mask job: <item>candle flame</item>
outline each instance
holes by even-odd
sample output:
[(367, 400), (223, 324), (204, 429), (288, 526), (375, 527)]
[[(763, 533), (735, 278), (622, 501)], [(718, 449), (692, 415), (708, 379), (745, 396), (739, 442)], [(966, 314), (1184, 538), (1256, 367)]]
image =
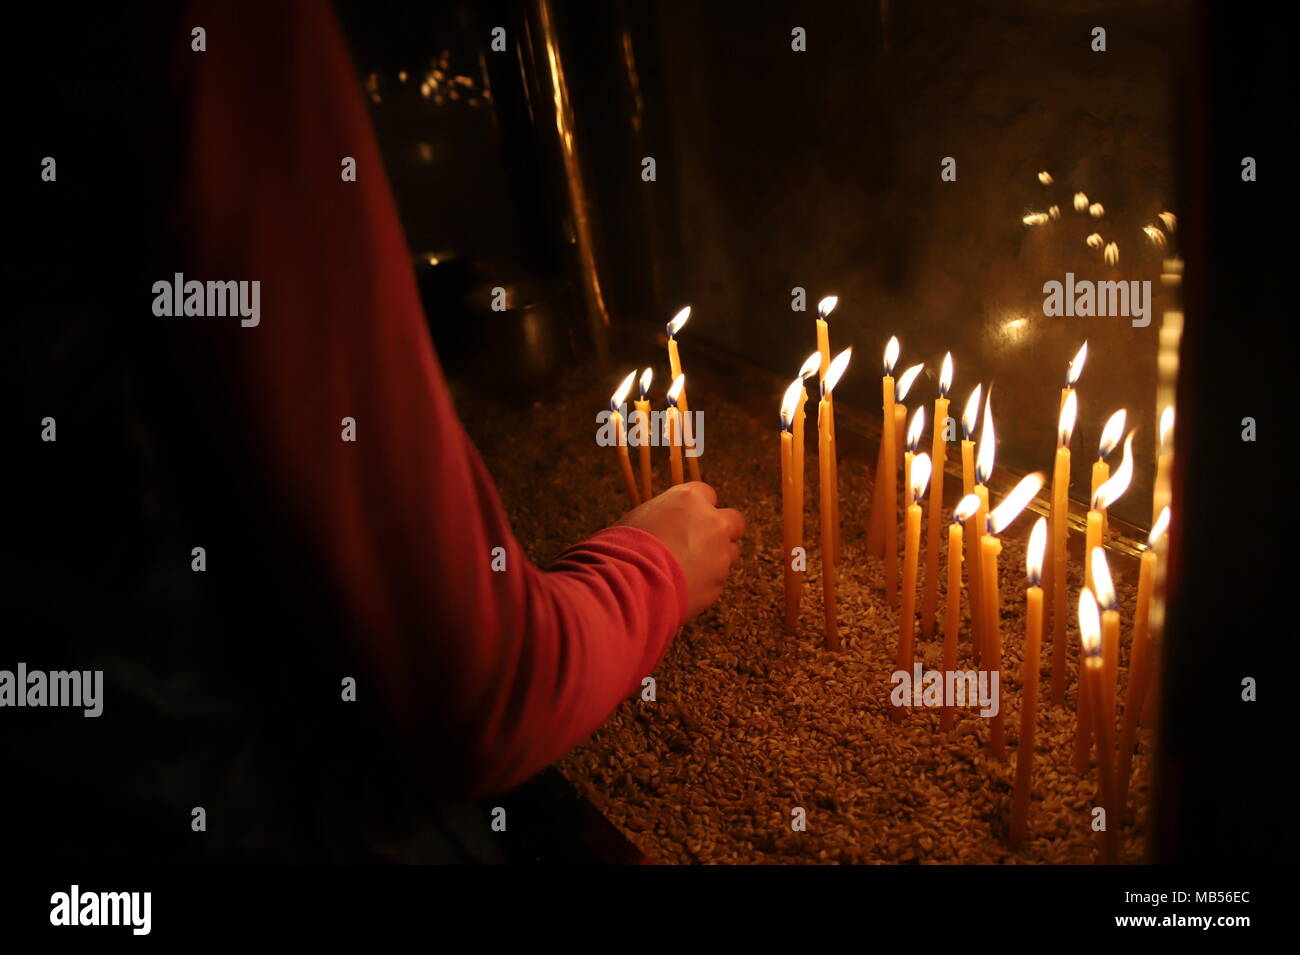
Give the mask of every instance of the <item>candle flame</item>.
[(1069, 389), (1061, 410), (1058, 422), (1058, 447), (1067, 447), (1070, 442), (1077, 415), (1077, 395), (1074, 389)]
[(1088, 206), (1088, 212), (1093, 218), (1098, 219), (1102, 218), (1104, 216), (1105, 212), (1103, 205), (1097, 201)]
[(897, 389), (897, 396), (896, 400), (900, 402), (904, 401), (909, 390), (914, 381), (924, 368), (924, 363), (918, 363), (908, 369), (899, 377)]
[(915, 453), (919, 445), (924, 428), (925, 420), (925, 414), (924, 405), (919, 405), (914, 412), (906, 433), (906, 450)]
[(1053, 177), (1046, 170), (1038, 172), (1037, 177), (1041, 184), (1045, 185), (1049, 185), (1053, 184)]
[(1101, 485), (1094, 496), (1092, 507), (1096, 510), (1107, 509), (1122, 495), (1129, 485), (1133, 472), (1132, 449), (1133, 436), (1135, 432), (1131, 431), (1125, 440), (1124, 452), (1122, 461), (1112, 477)]
[(1176, 216), (1172, 212), (1164, 211), (1158, 214), (1158, 217), (1165, 228), (1165, 231), (1171, 234), (1176, 230), (1177, 220)]
[(673, 408), (676, 408), (678, 399), (684, 387), (684, 373), (678, 375), (672, 383), (667, 393), (667, 397), (668, 401)]
[(1119, 409), (1107, 420), (1100, 437), (1098, 454), (1099, 460), (1105, 460), (1115, 448), (1124, 432), (1124, 428), (1126, 421), (1126, 409)]
[(1163, 249), (1167, 246), (1167, 240), (1165, 234), (1157, 227), (1153, 225), (1148, 225), (1143, 227), (1143, 232), (1155, 247)]
[(910, 490), (912, 503), (919, 502), (924, 496), (930, 479), (932, 468), (931, 460), (928, 454), (923, 452), (915, 457), (912, 464), (911, 477), (911, 486)]
[(1170, 508), (1166, 505), (1161, 511), (1151, 529), (1148, 536), (1148, 545), (1153, 548), (1168, 529), (1171, 518)]
[(1089, 200), (1086, 194), (1082, 192), (1076, 192), (1073, 198), (1073, 205), (1075, 210), (1079, 212), (1085, 212), (1089, 207)]
[(976, 464), (976, 483), (987, 485), (992, 473), (995, 459), (996, 441), (991, 410), (991, 387), (984, 405), (983, 422), (981, 427)]
[(1048, 216), (1053, 220), (1059, 220), (1061, 214), (1059, 205), (1054, 204), (1048, 208)]
[(1161, 415), (1159, 425), (1159, 449), (1162, 453), (1167, 450), (1170, 441), (1172, 437), (1174, 422), (1174, 407), (1171, 405), (1165, 407)]
[(953, 374), (953, 361), (950, 351), (945, 356), (941, 366), (941, 371), (939, 383), (939, 391), (941, 397), (947, 397), (951, 385)]
[(1107, 611), (1117, 610), (1118, 604), (1115, 590), (1104, 548), (1099, 546), (1093, 548), (1089, 556), (1092, 571), (1093, 587), (1098, 603)]
[(1022, 222), (1028, 226), (1036, 226), (1044, 224), (1049, 221), (1049, 214), (1041, 212), (1037, 212), (1023, 215)]
[(1104, 260), (1108, 266), (1116, 266), (1119, 258), (1119, 251), (1118, 244), (1112, 241), (1106, 244), (1103, 254)]
[(835, 308), (838, 302), (838, 296), (827, 296), (820, 301), (818, 305), (818, 314), (821, 319), (825, 320)]
[(982, 392), (982, 384), (977, 384), (971, 392), (962, 415), (963, 438), (969, 441), (974, 432), (979, 411)]
[(801, 367), (799, 373), (799, 378), (805, 380), (818, 372), (820, 368), (820, 352), (816, 351), (809, 355)]
[(1104, 240), (1100, 234), (1094, 232), (1086, 237), (1085, 242), (1088, 247), (1095, 250), (1102, 249), (1104, 245)]
[(781, 422), (783, 430), (791, 430), (798, 402), (804, 391), (803, 378), (798, 378), (793, 381), (784, 394), (781, 404), (780, 412)]
[(848, 365), (851, 355), (852, 347), (850, 346), (838, 354), (830, 363), (822, 383), (822, 393), (823, 397), (829, 396)]
[(1066, 387), (1071, 388), (1075, 387), (1081, 375), (1087, 356), (1087, 341), (1085, 340), (1081, 347), (1067, 367)]
[(623, 406), (632, 386), (637, 373), (633, 371), (624, 379), (616, 391), (611, 397), (610, 404), (611, 410), (617, 410)]
[(1080, 594), (1078, 610), (1080, 638), (1081, 646), (1085, 656), (1094, 657), (1099, 655), (1101, 647), (1100, 634), (1100, 623), (1097, 604), (1092, 592), (1085, 587)]
[(1041, 584), (1043, 562), (1047, 537), (1047, 522), (1045, 517), (1038, 517), (1032, 529), (1026, 554), (1026, 568), (1029, 585), (1035, 587)]
[(671, 339), (676, 335), (687, 322), (691, 314), (691, 306), (686, 306), (677, 313), (672, 320), (667, 323), (667, 336)]
[(996, 536), (1009, 526), (1041, 489), (1045, 482), (1044, 472), (1035, 472), (1024, 477), (996, 508), (990, 511), (988, 517), (988, 532)]
[(653, 369), (650, 367), (645, 368), (640, 377), (639, 386), (640, 397), (644, 400), (649, 390), (653, 377)]
[(971, 518), (978, 511), (980, 504), (980, 499), (977, 495), (972, 493), (964, 496), (957, 505), (953, 513), (953, 522), (959, 523), (963, 523)]
[(887, 344), (884, 354), (884, 375), (892, 375), (900, 352), (900, 345), (896, 336), (892, 336)]

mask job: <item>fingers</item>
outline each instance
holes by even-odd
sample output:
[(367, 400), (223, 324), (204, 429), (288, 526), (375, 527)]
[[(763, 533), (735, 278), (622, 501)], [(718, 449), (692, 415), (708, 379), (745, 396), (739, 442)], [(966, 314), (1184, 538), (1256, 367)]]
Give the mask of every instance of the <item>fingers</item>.
[(702, 494), (710, 506), (716, 506), (717, 498), (716, 492), (711, 485), (704, 482), (689, 481), (679, 486)]
[(743, 537), (746, 526), (745, 518), (738, 510), (730, 508), (718, 509), (717, 513), (722, 520), (727, 530), (729, 540), (736, 541)]
[(729, 545), (729, 552), (730, 556), (729, 565), (733, 565), (739, 561), (741, 557), (741, 550), (739, 544), (733, 540)]

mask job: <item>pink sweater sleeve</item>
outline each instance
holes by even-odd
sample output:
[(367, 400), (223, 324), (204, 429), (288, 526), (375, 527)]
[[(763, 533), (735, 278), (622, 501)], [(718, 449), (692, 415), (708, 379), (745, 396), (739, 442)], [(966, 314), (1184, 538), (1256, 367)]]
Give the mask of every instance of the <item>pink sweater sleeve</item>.
[[(371, 127), (340, 32), (327, 5), (299, 2), (250, 5), (199, 2), (189, 20), (207, 30), (207, 52), (181, 56), (182, 80), (191, 92), (190, 133), (179, 214), (189, 279), (260, 281), (260, 323), (248, 328), (231, 318), (171, 319), (201, 386), (218, 388), (211, 427), (238, 427), (246, 462), (329, 570), (321, 585), (340, 593), (363, 674), (412, 745), (413, 760), (425, 760), (456, 790), (501, 791), (528, 778), (591, 733), (658, 663), (686, 614), (686, 584), (678, 562), (654, 536), (629, 526), (606, 529), (568, 551), (545, 572), (529, 563), (512, 534), (489, 475), (457, 419), (425, 325), (407, 251)], [(342, 441), (343, 418), (355, 419), (356, 441)], [(356, 162), (356, 182), (341, 178), (345, 156)], [(493, 548), (504, 548), (505, 571), (493, 570)]]

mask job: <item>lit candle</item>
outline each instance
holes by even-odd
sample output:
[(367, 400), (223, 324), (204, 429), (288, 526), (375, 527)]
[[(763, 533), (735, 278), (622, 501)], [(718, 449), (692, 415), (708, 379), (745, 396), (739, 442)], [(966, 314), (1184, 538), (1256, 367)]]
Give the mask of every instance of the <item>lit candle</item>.
[[(1131, 479), (1133, 468), (1131, 451), (1134, 432), (1130, 432), (1125, 441), (1123, 460), (1113, 476), (1099, 487), (1093, 498), (1087, 517), (1084, 557), (1087, 580), (1084, 590), (1092, 590), (1094, 569), (1089, 555), (1101, 544), (1101, 510), (1113, 503), (1126, 490)], [(1080, 774), (1086, 772), (1089, 750), (1091, 745), (1094, 717), (1089, 711), (1097, 698), (1081, 692), (1077, 700), (1077, 716), (1074, 761), (1076, 769)]]
[[(909, 483), (906, 489), (904, 564), (904, 581), (898, 650), (897, 669), (911, 673), (914, 660), (913, 646), (916, 599), (916, 589), (922, 509), (920, 503), (930, 479), (931, 467), (929, 456), (922, 453), (914, 458)], [(901, 716), (904, 708), (896, 707), (893, 712)], [(923, 414), (923, 408), (918, 408), (917, 415)]]
[[(886, 603), (892, 608), (898, 606), (898, 529), (896, 485), (898, 473), (891, 464), (891, 473), (884, 505), (884, 522), (886, 585)], [(918, 364), (904, 372), (899, 378), (896, 401), (894, 406), (895, 418), (901, 444), (905, 444), (901, 437), (907, 411), (903, 402), (912, 384), (923, 369), (923, 364)]]
[[(977, 512), (971, 512), (966, 528), (968, 605), (970, 612), (972, 651), (978, 661), (977, 635), (981, 618), (979, 610), (980, 589), (978, 583), (979, 575), (978, 542), (981, 531), (976, 518)], [(975, 495), (975, 442), (973, 438), (979, 415), (982, 385), (978, 383), (970, 394), (962, 415), (963, 438), (962, 442), (963, 484), (964, 495), (971, 496)]]
[(972, 590), (979, 594), (978, 605), (972, 600), (972, 640), (978, 668), (983, 668), (987, 644), (987, 632), (988, 610), (983, 603), (989, 591), (984, 581), (985, 565), (979, 553), (981, 537), (985, 532), (989, 507), (988, 482), (991, 476), (995, 460), (996, 442), (991, 411), (992, 388), (984, 402), (983, 422), (977, 450), (974, 492), (980, 501), (980, 506), (976, 513), (968, 544), (971, 568), (969, 576)]
[(1157, 555), (1156, 548), (1168, 527), (1171, 513), (1167, 506), (1160, 512), (1148, 537), (1148, 548), (1141, 554), (1136, 606), (1131, 641), (1131, 659), (1118, 756), (1119, 770), (1117, 774), (1120, 795), (1119, 810), (1126, 812), (1131, 766), (1139, 715), (1142, 711), (1150, 685), (1154, 662), (1149, 631), (1149, 612)]
[(648, 394), (653, 375), (652, 368), (646, 367), (639, 378), (639, 398), (635, 402), (635, 410), (638, 417), (639, 433), (641, 437), (639, 444), (639, 458), (641, 482), (641, 491), (643, 499), (649, 501), (653, 496), (653, 488), (650, 431), (651, 425), (650, 404)]
[(928, 637), (933, 634), (936, 623), (941, 511), (944, 488), (944, 471), (946, 464), (946, 426), (949, 403), (948, 395), (953, 373), (952, 355), (948, 352), (943, 360), (939, 382), (939, 394), (935, 401), (932, 443), (932, 474), (930, 496), (927, 514), (926, 558), (921, 616), (921, 634)]
[(924, 406), (917, 407), (907, 431), (904, 456), (904, 472), (903, 491), (905, 507), (907, 506), (909, 490), (912, 484), (911, 473), (913, 462), (923, 434), (925, 419)]
[(1103, 547), (1098, 547), (1092, 550), (1088, 558), (1093, 568), (1094, 585), (1093, 590), (1097, 602), (1102, 611), (1101, 622), (1105, 717), (1113, 731), (1115, 722), (1118, 672), (1119, 640), (1119, 618), (1117, 597)]
[(682, 455), (683, 432), (681, 424), (682, 416), (678, 406), (681, 395), (684, 389), (684, 375), (680, 374), (675, 377), (667, 395), (668, 404), (666, 420), (670, 450), (671, 478), (674, 486), (684, 482)]
[[(818, 304), (817, 334), (820, 374), (823, 380), (828, 371), (830, 362), (829, 340), (827, 319), (838, 303), (838, 296), (826, 296)], [(835, 561), (839, 561), (841, 546), (841, 529), (837, 480), (832, 488), (833, 544)], [(829, 428), (833, 436), (835, 431), (833, 395), (828, 395), (828, 408)], [(837, 458), (837, 448), (832, 441), (831, 452), (831, 464), (833, 472), (837, 475), (838, 471)]]
[[(670, 377), (675, 383), (683, 374), (677, 343), (675, 336), (687, 322), (691, 314), (691, 306), (685, 306), (667, 324), (667, 344), (670, 369)], [(679, 394), (677, 405), (680, 424), (684, 424), (682, 442), (694, 451), (693, 427), (684, 385)], [(687, 460), (692, 481), (700, 481), (700, 469), (697, 456), (689, 456)]]
[[(1118, 860), (1118, 847), (1121, 828), (1115, 808), (1116, 804), (1114, 769), (1111, 759), (1113, 744), (1113, 728), (1103, 717), (1103, 706), (1097, 705), (1089, 708), (1096, 713), (1095, 728), (1099, 741), (1097, 757), (1100, 802), (1106, 813), (1106, 826), (1103, 836), (1103, 858), (1106, 864), (1115, 864)], [(1082, 657), (1080, 675), (1080, 691), (1098, 701), (1104, 694), (1101, 649), (1102, 643), (1097, 605), (1091, 590), (1084, 588), (1080, 594), (1078, 611)]]
[(1161, 414), (1159, 422), (1159, 441), (1155, 482), (1153, 488), (1153, 528), (1160, 512), (1170, 504), (1169, 474), (1172, 461), (1172, 444), (1174, 420), (1174, 407), (1167, 405)]
[(837, 480), (835, 469), (833, 421), (831, 417), (829, 400), (834, 387), (846, 368), (851, 355), (851, 347), (838, 354), (831, 363), (821, 381), (821, 395), (818, 412), (820, 490), (821, 544), (823, 571), (824, 628), (827, 649), (838, 649), (839, 643), (836, 613), (836, 571), (834, 551), (834, 520), (833, 505)]
[[(973, 493), (961, 499), (954, 511), (948, 534), (948, 569), (946, 604), (945, 638), (943, 662), (944, 675), (954, 672), (956, 668), (957, 644), (960, 625), (960, 607), (963, 523), (971, 519), (978, 508), (979, 500)], [(941, 717), (941, 730), (950, 730), (954, 724), (955, 710), (951, 705), (945, 705)]]
[(799, 372), (801, 385), (798, 403), (793, 426), (793, 456), (795, 499), (797, 503), (798, 527), (798, 544), (802, 546), (803, 539), (805, 504), (805, 424), (806, 416), (805, 407), (808, 397), (806, 382), (813, 375), (818, 373), (820, 365), (820, 354), (814, 351), (805, 361)]
[(1021, 673), (1022, 697), (1010, 836), (1010, 847), (1018, 846), (1024, 834), (1027, 822), (1035, 748), (1036, 715), (1040, 672), (1040, 651), (1043, 617), (1043, 591), (1040, 585), (1047, 538), (1047, 520), (1041, 517), (1036, 521), (1031, 533), (1026, 555), (1028, 587), (1026, 593), (1026, 634)]
[[(1107, 457), (1113, 451), (1124, 432), (1126, 413), (1125, 409), (1119, 409), (1108, 419), (1103, 429), (1099, 443), (1098, 458), (1093, 465), (1091, 479), (1090, 500), (1097, 490), (1111, 476)], [(1104, 542), (1108, 526), (1108, 514), (1103, 510), (1102, 517), (1102, 541)]]
[(794, 443), (793, 429), (800, 394), (803, 390), (803, 379), (795, 379), (785, 393), (780, 410), (780, 453), (783, 525), (783, 550), (782, 559), (785, 596), (785, 625), (787, 632), (793, 633), (797, 630), (801, 589), (801, 579), (793, 564), (794, 551), (800, 544), (799, 528), (801, 515), (795, 486)]
[(1077, 412), (1077, 397), (1074, 389), (1069, 389), (1061, 408), (1058, 424), (1058, 444), (1054, 465), (1051, 510), (1053, 619), (1052, 680), (1052, 695), (1054, 703), (1063, 704), (1065, 696), (1067, 647), (1066, 643), (1067, 615), (1067, 555), (1069, 492), (1071, 461), (1070, 442)]
[(870, 513), (867, 546), (869, 553), (884, 556), (884, 534), (887, 499), (892, 492), (896, 462), (895, 456), (896, 446), (893, 440), (895, 424), (895, 381), (892, 374), (900, 352), (899, 340), (892, 336), (884, 351), (884, 375), (882, 379), (882, 426), (877, 468)]
[[(989, 512), (986, 519), (986, 530), (981, 542), (982, 567), (981, 576), (984, 592), (983, 607), (985, 618), (984, 668), (998, 673), (1001, 687), (1001, 637), (999, 613), (999, 591), (997, 558), (1001, 548), (999, 535), (1015, 519), (1038, 492), (1045, 482), (1045, 475), (1039, 471), (1023, 478), (995, 509)], [(988, 746), (990, 755), (998, 759), (1005, 759), (1004, 707), (1000, 706), (992, 718)], [(981, 433), (981, 444), (993, 434), (989, 431), (988, 435)]]
[(634, 507), (641, 503), (630, 462), (625, 424), (621, 410), (635, 378), (635, 372), (631, 372), (623, 381), (610, 400), (611, 418), (618, 448), (619, 466), (631, 505)]
[[(1086, 339), (1068, 364), (1064, 385), (1061, 392), (1059, 412), (1063, 410), (1069, 396), (1075, 393), (1075, 387), (1082, 373), (1087, 357), (1088, 344)], [(1044, 581), (1044, 589), (1056, 595), (1057, 563), (1053, 561), (1045, 566)], [(1065, 499), (1065, 506), (1061, 512), (1061, 519), (1064, 523), (1058, 532), (1068, 539), (1068, 476), (1067, 478), (1067, 493)], [(1053, 677), (1053, 695), (1057, 703), (1064, 702), (1064, 673), (1058, 686), (1055, 673)], [(1058, 531), (1056, 524), (1055, 509), (1049, 519), (1049, 538), (1055, 547)], [(1055, 618), (1059, 616), (1063, 619), (1067, 612), (1065, 608), (1056, 606), (1054, 601), (1053, 613)], [(1063, 634), (1065, 624), (1054, 624)]]

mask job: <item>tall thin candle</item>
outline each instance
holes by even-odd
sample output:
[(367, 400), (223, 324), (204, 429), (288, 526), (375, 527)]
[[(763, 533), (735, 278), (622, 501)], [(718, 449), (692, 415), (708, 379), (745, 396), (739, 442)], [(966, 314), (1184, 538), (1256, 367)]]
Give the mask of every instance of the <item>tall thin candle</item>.
[[(1090, 500), (1097, 490), (1111, 476), (1107, 459), (1118, 443), (1123, 434), (1126, 417), (1126, 409), (1120, 409), (1110, 416), (1104, 427), (1099, 442), (1098, 457), (1093, 465), (1091, 479)], [(1102, 512), (1102, 540), (1103, 544), (1108, 528), (1107, 512)]]
[[(977, 633), (980, 625), (979, 601), (981, 593), (978, 581), (979, 577), (978, 541), (982, 530), (977, 521), (978, 508), (970, 514), (965, 531), (967, 551), (967, 581), (972, 653), (978, 659)], [(983, 385), (977, 384), (968, 397), (962, 417), (963, 438), (962, 442), (963, 482), (964, 495), (970, 496), (975, 494), (975, 429), (978, 422)]]
[(623, 381), (610, 400), (610, 420), (615, 432), (615, 438), (618, 448), (619, 466), (631, 506), (635, 507), (641, 502), (630, 462), (626, 429), (622, 411), (635, 377), (635, 372), (631, 372)]
[(1113, 730), (1115, 726), (1116, 702), (1118, 683), (1118, 666), (1120, 626), (1117, 597), (1103, 547), (1097, 547), (1087, 556), (1093, 567), (1094, 584), (1093, 591), (1096, 600), (1101, 609), (1101, 623), (1105, 718)]
[[(897, 663), (897, 669), (911, 673), (914, 658), (914, 638), (917, 574), (922, 510), (920, 501), (924, 496), (931, 474), (930, 456), (922, 453), (913, 460), (910, 482), (906, 491), (904, 563), (904, 579)], [(902, 708), (895, 708), (894, 713), (901, 716)], [(918, 408), (917, 414), (923, 414), (923, 408)]]
[(634, 406), (638, 417), (639, 451), (639, 458), (642, 498), (648, 501), (653, 497), (653, 489), (651, 447), (651, 423), (649, 390), (653, 375), (652, 368), (646, 367), (639, 378), (639, 397)]
[[(817, 337), (821, 377), (827, 374), (830, 361), (828, 325), (826, 320), (838, 304), (838, 296), (826, 296), (818, 303)], [(833, 542), (835, 559), (838, 563), (841, 550), (841, 530), (838, 485), (837, 481), (832, 488)], [(829, 395), (828, 408), (829, 428), (833, 436), (835, 431), (833, 395)], [(832, 441), (831, 452), (831, 463), (833, 472), (838, 474), (837, 455), (837, 448)]]
[(1010, 846), (1017, 847), (1023, 837), (1027, 823), (1035, 748), (1036, 715), (1040, 675), (1040, 651), (1043, 617), (1043, 591), (1040, 585), (1047, 535), (1047, 520), (1040, 516), (1033, 527), (1026, 554), (1026, 566), (1028, 585), (1026, 593), (1026, 633), (1021, 672), (1022, 693), (1019, 736), (1017, 745), (1016, 772), (1010, 831)]
[[(1121, 829), (1118, 818), (1114, 766), (1112, 761), (1113, 747), (1113, 726), (1102, 717), (1104, 706), (1098, 705), (1089, 708), (1096, 714), (1094, 730), (1098, 737), (1097, 757), (1100, 803), (1106, 814), (1106, 825), (1103, 835), (1103, 862), (1114, 865), (1118, 860), (1119, 837)], [(1100, 701), (1104, 695), (1100, 624), (1097, 605), (1091, 590), (1084, 588), (1080, 594), (1078, 610), (1082, 658), (1080, 673), (1080, 681), (1083, 692), (1095, 701)]]
[(838, 649), (839, 645), (836, 606), (836, 568), (834, 550), (834, 491), (837, 481), (835, 472), (833, 448), (834, 443), (833, 420), (830, 413), (829, 397), (851, 358), (851, 347), (836, 356), (822, 379), (818, 418), (820, 487), (821, 544), (824, 609), (824, 632), (827, 649)]
[(990, 591), (984, 579), (986, 568), (984, 560), (979, 556), (980, 536), (984, 534), (989, 507), (988, 483), (991, 478), (995, 460), (996, 443), (991, 408), (992, 388), (984, 401), (983, 421), (976, 456), (975, 493), (980, 500), (980, 507), (975, 516), (975, 529), (973, 535), (977, 543), (972, 550), (972, 565), (978, 565), (978, 572), (972, 568), (971, 579), (980, 596), (979, 612), (973, 617), (972, 638), (978, 668), (983, 668), (987, 649), (989, 610), (984, 603)]
[[(943, 671), (945, 676), (956, 671), (957, 647), (961, 616), (960, 607), (963, 524), (971, 519), (978, 508), (979, 500), (973, 493), (963, 497), (954, 511), (948, 534), (948, 568), (946, 606), (945, 637), (943, 656)], [(941, 730), (947, 731), (952, 728), (955, 718), (955, 708), (945, 704), (941, 717)]]
[(811, 376), (817, 374), (820, 366), (820, 353), (814, 352), (805, 361), (799, 372), (801, 385), (798, 403), (793, 426), (793, 458), (795, 498), (797, 503), (798, 525), (798, 543), (802, 547), (804, 526), (805, 500), (805, 426), (806, 415), (805, 408), (808, 397), (806, 382)]
[[(676, 335), (687, 322), (691, 314), (691, 306), (685, 306), (666, 325), (668, 355), (670, 367), (670, 377), (674, 382), (683, 375)], [(676, 405), (679, 415), (679, 425), (683, 425), (683, 435), (680, 441), (693, 450), (695, 450), (692, 420), (684, 386), (679, 393)], [(697, 454), (691, 454), (686, 458), (692, 481), (700, 481), (700, 467)]]
[(944, 491), (944, 472), (946, 464), (947, 428), (949, 401), (948, 396), (953, 374), (952, 355), (948, 352), (943, 360), (939, 382), (939, 393), (935, 402), (931, 453), (933, 470), (927, 516), (926, 553), (920, 633), (928, 637), (935, 632), (937, 606), (941, 513)]
[(785, 600), (785, 626), (788, 633), (797, 631), (801, 590), (801, 578), (793, 563), (794, 552), (799, 543), (799, 529), (800, 517), (795, 485), (794, 448), (793, 428), (799, 396), (803, 389), (802, 379), (796, 379), (786, 391), (780, 408), (780, 451), (783, 528), (783, 542), (782, 559)]
[(1066, 679), (1067, 640), (1067, 560), (1069, 492), (1071, 465), (1071, 454), (1069, 446), (1076, 418), (1077, 398), (1074, 389), (1070, 389), (1061, 406), (1058, 422), (1058, 443), (1054, 464), (1051, 511), (1053, 636), (1052, 661), (1052, 699), (1058, 705), (1064, 702)]
[(667, 395), (668, 405), (666, 417), (670, 457), (671, 479), (674, 486), (684, 482), (682, 446), (683, 442), (682, 415), (678, 405), (684, 386), (684, 375), (679, 374), (675, 377)]
[(897, 464), (897, 458), (890, 456), (899, 453), (899, 446), (893, 441), (896, 425), (896, 384), (893, 374), (900, 352), (900, 347), (897, 337), (891, 337), (884, 351), (884, 375), (882, 379), (882, 424), (875, 483), (873, 489), (868, 528), (867, 545), (868, 553), (884, 557), (885, 497)]

